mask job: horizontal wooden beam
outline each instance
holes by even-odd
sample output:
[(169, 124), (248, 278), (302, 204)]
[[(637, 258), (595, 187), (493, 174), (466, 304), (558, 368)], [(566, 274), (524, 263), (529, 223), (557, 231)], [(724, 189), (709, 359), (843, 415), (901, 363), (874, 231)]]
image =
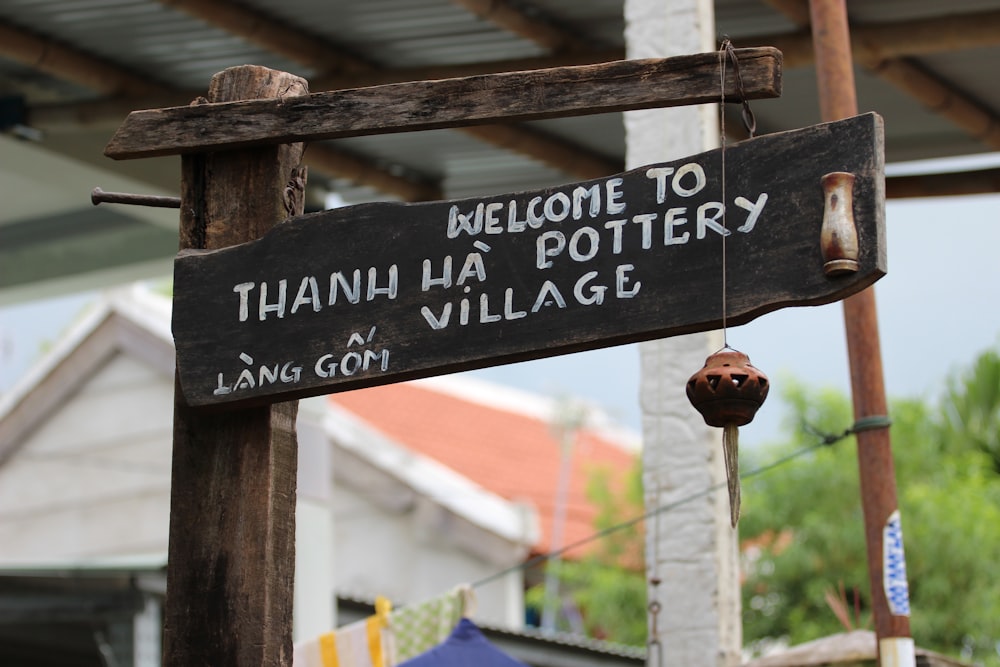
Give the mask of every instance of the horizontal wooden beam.
[(369, 186), (385, 194), (410, 202), (435, 200), (443, 198), (443, 193), (438, 183), (409, 179), (395, 175), (364, 158), (333, 148), (330, 144), (314, 143), (308, 146), (303, 158), (304, 163), (311, 169), (358, 184)]
[(886, 179), (886, 197), (891, 198), (903, 198), (934, 197), (985, 194), (992, 194), (1000, 192), (1000, 167), (980, 170), (890, 177)]
[(983, 144), (994, 150), (1000, 150), (1000, 116), (994, 111), (912, 60), (899, 58), (883, 60), (872, 70), (881, 78), (920, 101), (928, 110), (947, 119)]
[[(911, 56), (938, 51), (1000, 44), (1000, 11), (884, 24), (852, 25), (852, 51), (856, 63), (918, 101), (931, 111), (947, 119), (984, 145), (996, 150), (1000, 149), (1000, 114), (929, 70), (913, 58), (900, 56), (906, 54)], [(805, 31), (785, 38), (763, 37), (783, 49), (788, 67), (802, 66), (813, 62), (812, 43)], [(763, 0), (802, 28), (809, 26), (808, 0)]]
[[(398, 84), (315, 94), (276, 100), (258, 100), (132, 112), (104, 150), (109, 157), (123, 159), (227, 149), (273, 143), (287, 143), (365, 135), (517, 121), (712, 102), (719, 98), (719, 54), (710, 53), (662, 59), (630, 60), (594, 65)], [(781, 54), (773, 48), (738, 49), (745, 95), (750, 99), (779, 96), (781, 85)], [(736, 102), (739, 98), (733, 67), (726, 81), (726, 97)]]
[(187, 13), (275, 53), (322, 72), (338, 72), (365, 71), (371, 69), (372, 65), (362, 58), (317, 36), (311, 35), (284, 23), (275, 17), (231, 0), (158, 0), (164, 5)]
[(54, 40), (27, 31), (20, 27), (0, 22), (0, 55), (52, 76), (73, 82), (99, 92), (107, 94), (144, 95), (164, 90), (163, 86), (113, 63), (108, 62)]
[[(228, 32), (317, 71), (320, 75), (311, 79), (310, 86), (314, 92), (414, 81), (460, 77), (552, 67), (600, 63), (624, 58), (624, 49), (595, 50), (596, 43), (568, 27), (545, 17), (530, 16), (511, 4), (494, 0), (453, 0), (458, 4), (482, 18), (561, 55), (507, 61), (431, 67), (385, 69), (320, 36), (310, 34), (248, 6), (234, 4), (228, 0), (159, 0), (164, 4), (184, 11)], [(582, 146), (574, 145), (531, 128), (506, 125), (467, 127), (459, 130), (492, 144), (527, 155), (574, 178), (591, 178), (617, 171), (622, 165), (607, 166), (605, 158)], [(440, 187), (435, 184), (409, 182), (345, 153), (325, 150), (322, 155), (313, 154), (307, 159), (315, 167), (330, 173), (331, 166), (338, 168), (336, 174), (374, 186), (386, 193), (411, 202), (440, 197)], [(138, 107), (133, 105), (115, 119), (116, 125), (130, 111)], [(141, 108), (178, 106), (183, 103), (147, 105)], [(344, 168), (357, 162), (357, 169)]]
[[(886, 59), (925, 55), (977, 48), (1000, 46), (1000, 10), (874, 24), (855, 24), (851, 26), (851, 38), (853, 55), (860, 64), (870, 66)], [(777, 48), (783, 52), (783, 64), (786, 69), (809, 66), (814, 62), (811, 33), (806, 29), (793, 32), (758, 36), (738, 41), (743, 46), (765, 45)]]
[(423, 80), (457, 78), (497, 73), (596, 64), (626, 59), (625, 48), (610, 48), (594, 51), (565, 53), (507, 60), (443, 65), (433, 65), (373, 70), (365, 72), (327, 74), (314, 77), (310, 80), (311, 89), (318, 91), (345, 89)]
[[(585, 53), (572, 53), (519, 59), (461, 64), (384, 69), (323, 75), (310, 80), (310, 89), (316, 92), (436, 79), (456, 78), (515, 71), (596, 64), (625, 59), (624, 49), (610, 49), (602, 51)], [(116, 128), (133, 110), (182, 106), (201, 95), (205, 91), (190, 91), (159, 92), (138, 96), (120, 96), (70, 103), (50, 103), (33, 105), (28, 108), (30, 126), (42, 129), (72, 128), (81, 125), (89, 126), (108, 125)]]

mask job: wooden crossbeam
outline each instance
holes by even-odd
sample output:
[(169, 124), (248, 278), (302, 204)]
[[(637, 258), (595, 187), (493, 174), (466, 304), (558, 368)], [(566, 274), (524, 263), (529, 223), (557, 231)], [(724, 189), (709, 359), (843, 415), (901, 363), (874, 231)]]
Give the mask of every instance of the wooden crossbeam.
[[(875, 63), (891, 58), (926, 55), (978, 48), (1000, 46), (1000, 11), (989, 11), (875, 24), (857, 24), (852, 26), (851, 40), (854, 58), (861, 63)], [(757, 36), (736, 41), (742, 46), (768, 45), (783, 51), (785, 69), (809, 66), (814, 62), (812, 39), (808, 28), (797, 31)], [(789, 8), (790, 16), (806, 18), (797, 25), (808, 26), (808, 11), (802, 14)], [(783, 7), (798, 4), (798, 0), (791, 3), (782, 3)], [(768, 0), (768, 4), (777, 5), (776, 0)]]
[(372, 70), (373, 65), (366, 60), (317, 36), (288, 25), (274, 17), (246, 5), (234, 3), (229, 0), (157, 0), (164, 5), (191, 15), (280, 55), (321, 72), (359, 72)]
[(164, 87), (140, 75), (54, 40), (26, 31), (22, 27), (0, 22), (0, 54), (44, 73), (76, 83), (92, 90), (107, 94), (144, 95), (162, 92)]
[[(133, 112), (113, 136), (104, 153), (112, 158), (124, 159), (281, 143), (483, 124), (501, 120), (526, 120), (711, 102), (718, 100), (720, 63), (716, 52), (662, 59), (633, 60), (585, 66), (408, 83), (314, 94), (299, 98), (208, 104)], [(745, 95), (750, 99), (780, 96), (781, 54), (773, 48), (738, 49)], [(728, 69), (726, 96), (735, 102), (739, 97), (733, 67)]]
[(433, 65), (372, 70), (365, 72), (325, 74), (310, 79), (312, 88), (318, 91), (362, 87), (421, 80), (455, 78), (505, 72), (541, 69), (602, 63), (625, 59), (625, 49), (612, 47), (588, 52), (572, 52), (506, 60), (444, 65)]
[(886, 179), (886, 197), (893, 198), (932, 197), (995, 193), (1000, 191), (1000, 167), (979, 170), (934, 174), (925, 174), (893, 177)]
[[(18, 27), (0, 22), (0, 54), (59, 78), (114, 97), (106, 99), (69, 105), (55, 105), (29, 108), (29, 123), (37, 127), (108, 123), (116, 125), (132, 110), (138, 107), (185, 104), (200, 95), (195, 91), (179, 91), (129, 71), (122, 67), (53, 40), (26, 32)], [(308, 161), (313, 167), (330, 176), (346, 178), (354, 182), (374, 187), (387, 194), (411, 201), (439, 198), (440, 188), (418, 184), (396, 176), (357, 156), (348, 155), (329, 146), (317, 145), (311, 147)]]
[(570, 51), (585, 52), (593, 49), (593, 42), (577, 32), (551, 21), (530, 16), (507, 0), (451, 0), (457, 5), (505, 30), (509, 31), (554, 52), (563, 52)]
[[(333, 90), (409, 81), (449, 78), (559, 66), (590, 64), (623, 59), (624, 49), (594, 53), (594, 43), (566, 27), (531, 17), (512, 5), (494, 0), (456, 0), (457, 4), (498, 25), (553, 51), (589, 55), (555, 59), (531, 59), (482, 65), (385, 70), (324, 39), (288, 25), (251, 7), (218, 0), (159, 0), (172, 8), (179, 9), (273, 52), (320, 72), (321, 76), (311, 81), (313, 91)], [(546, 134), (535, 129), (508, 123), (501, 127), (455, 128), (487, 143), (528, 156), (575, 178), (589, 178), (613, 173), (622, 167), (619, 161), (611, 161), (589, 149)], [(380, 174), (377, 168), (366, 166), (350, 176), (408, 200), (410, 188), (390, 173)], [(350, 156), (327, 154), (316, 163), (339, 165), (351, 163)], [(387, 191), (377, 184), (387, 182), (393, 187)]]

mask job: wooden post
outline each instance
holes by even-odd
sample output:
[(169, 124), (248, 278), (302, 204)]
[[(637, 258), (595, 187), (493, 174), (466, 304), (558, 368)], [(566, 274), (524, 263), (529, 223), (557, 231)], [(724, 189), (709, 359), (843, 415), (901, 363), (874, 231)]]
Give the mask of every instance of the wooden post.
[[(167, 598), (165, 603), (164, 662), (165, 667), (290, 666), (297, 453), (295, 430), (297, 403), (291, 402), (210, 415), (188, 407), (178, 388), (175, 393), (174, 433)], [(279, 220), (302, 211), (303, 172), (299, 169), (303, 144), (290, 144), (183, 157), (180, 249), (224, 247), (258, 238)], [(289, 97), (308, 93), (302, 78), (260, 67), (246, 66), (226, 70), (213, 77), (208, 97), (212, 103), (245, 99)]]
[[(882, 667), (912, 667), (915, 663), (913, 641), (910, 637), (909, 608), (893, 461), (888, 425), (857, 433), (859, 471), (868, 558), (872, 609), (878, 641), (879, 660)], [(857, 107), (846, 6), (844, 0), (811, 0), (810, 4), (821, 112), (825, 121), (831, 121), (857, 114)], [(887, 402), (885, 393), (874, 290), (869, 288), (844, 300), (843, 305), (855, 418), (858, 422), (887, 415)]]

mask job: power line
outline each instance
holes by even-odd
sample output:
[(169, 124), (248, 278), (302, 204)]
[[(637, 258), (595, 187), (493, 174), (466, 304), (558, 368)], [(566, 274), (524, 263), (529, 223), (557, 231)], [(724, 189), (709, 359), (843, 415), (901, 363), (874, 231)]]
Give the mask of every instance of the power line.
[[(586, 537), (552, 551), (537, 555), (523, 562), (480, 579), (471, 584), (472, 589), (481, 587), (514, 572), (530, 568), (562, 555), (569, 551), (606, 537), (618, 531), (623, 530), (662, 513), (671, 511), (687, 503), (704, 497), (716, 491), (727, 487), (727, 482), (721, 482), (705, 489), (673, 502), (655, 508), (638, 516), (598, 531)], [(884, 416), (866, 418), (858, 421), (841, 433), (827, 434), (805, 425), (805, 429), (820, 437), (817, 442), (743, 474), (744, 479), (756, 477), (824, 447), (830, 446), (860, 431), (885, 427), (889, 422), (889, 418)]]

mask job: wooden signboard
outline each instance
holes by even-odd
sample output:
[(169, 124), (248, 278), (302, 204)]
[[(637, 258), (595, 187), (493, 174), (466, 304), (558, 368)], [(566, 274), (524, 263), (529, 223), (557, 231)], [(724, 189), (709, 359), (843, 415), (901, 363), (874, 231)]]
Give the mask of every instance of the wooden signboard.
[[(175, 263), (174, 331), (179, 379), (185, 400), (192, 406), (259, 404), (715, 328), (722, 320), (722, 237), (726, 233), (728, 323), (737, 325), (780, 307), (828, 303), (863, 289), (886, 273), (882, 119), (869, 115), (755, 139), (727, 147), (724, 193), (719, 150), (606, 178), (528, 192), (419, 204), (373, 203), (291, 218), (256, 241), (218, 250), (181, 252)], [(823, 174), (840, 171), (855, 174), (853, 209), (860, 249), (858, 272), (836, 277), (824, 274), (819, 238), (824, 211)]]

